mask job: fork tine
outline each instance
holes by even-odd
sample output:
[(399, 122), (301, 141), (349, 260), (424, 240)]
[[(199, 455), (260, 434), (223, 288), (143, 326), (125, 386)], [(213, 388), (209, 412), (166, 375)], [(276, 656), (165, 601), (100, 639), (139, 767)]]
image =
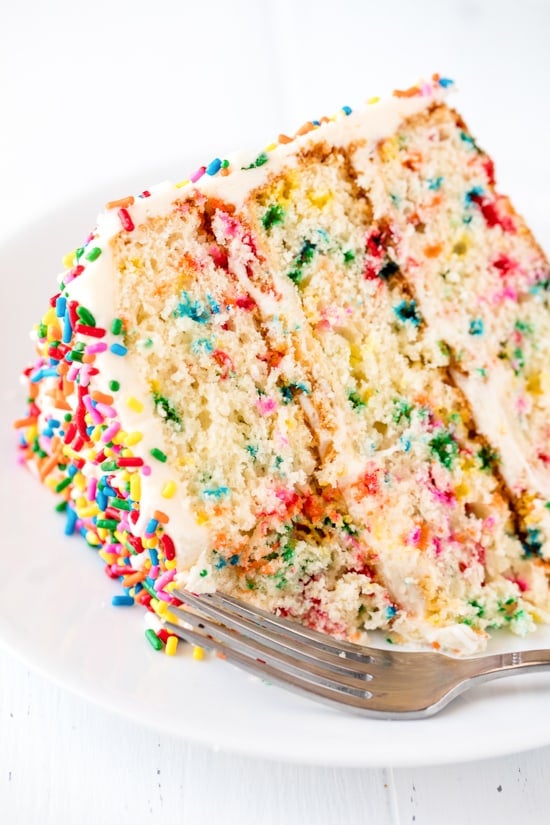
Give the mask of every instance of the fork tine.
[(373, 677), (368, 673), (337, 666), (288, 646), (282, 636), (280, 641), (252, 631), (236, 622), (232, 629), (227, 623), (222, 624), (190, 611), (172, 607), (171, 612), (175, 610), (184, 622), (192, 625), (194, 629), (214, 635), (216, 639), (228, 644), (232, 649), (236, 648), (263, 661), (271, 661), (279, 666), (283, 666), (295, 676), (298, 672), (305, 678), (313, 678), (336, 689), (348, 690), (363, 695), (365, 691), (365, 686)]
[(299, 624), (296, 620), (290, 620), (283, 617), (275, 616), (257, 607), (251, 607), (232, 597), (218, 592), (210, 594), (195, 595), (183, 590), (174, 589), (172, 594), (186, 604), (216, 619), (227, 621), (244, 620), (248, 623), (279, 635), (284, 634), (285, 640), (291, 639), (295, 642), (310, 648), (314, 648), (316, 652), (321, 651), (338, 659), (340, 664), (347, 659), (370, 666), (387, 658), (386, 652), (342, 640), (338, 640)]
[(266, 649), (263, 659), (258, 658), (258, 652), (255, 646), (249, 646), (244, 639), (233, 637), (229, 643), (215, 637), (220, 626), (211, 625), (209, 620), (204, 620), (205, 630), (201, 632), (167, 622), (165, 626), (169, 631), (194, 644), (214, 650), (220, 653), (230, 662), (264, 680), (335, 706), (345, 706), (349, 709), (370, 716), (385, 718), (391, 717), (391, 711), (381, 710), (368, 706), (373, 694), (368, 690), (357, 690), (327, 679), (309, 674), (296, 665), (294, 660), (285, 661), (277, 654)]

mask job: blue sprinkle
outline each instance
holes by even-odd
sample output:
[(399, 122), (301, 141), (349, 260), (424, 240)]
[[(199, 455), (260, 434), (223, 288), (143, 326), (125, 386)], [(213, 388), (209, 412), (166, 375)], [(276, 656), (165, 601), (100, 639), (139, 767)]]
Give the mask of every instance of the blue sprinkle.
[(67, 518), (64, 531), (65, 535), (69, 536), (74, 534), (77, 520), (76, 512), (73, 508), (69, 507), (67, 509)]
[(474, 139), (464, 131), (460, 131), (460, 137), (462, 140), (464, 142), (475, 148), (476, 146)]
[(410, 439), (403, 436), (399, 439), (402, 448), (405, 453), (409, 452), (409, 451), (411, 447), (411, 443)]
[(120, 356), (124, 356), (126, 355), (128, 351), (126, 347), (118, 343), (115, 343), (111, 345), (110, 349), (113, 354)]
[(454, 85), (454, 81), (452, 79), (446, 78), (440, 78), (438, 82), (441, 87), (446, 88), (452, 85)]
[(96, 494), (96, 501), (97, 505), (102, 512), (107, 508), (108, 504), (108, 499), (106, 495), (102, 491), (98, 490)]
[(134, 591), (136, 595), (144, 589), (141, 583), (136, 583), (138, 584), (134, 585)]
[(174, 311), (174, 318), (188, 317), (197, 323), (206, 324), (211, 316), (208, 310), (200, 300), (191, 300), (188, 293), (184, 291), (181, 294), (181, 300)]
[(106, 483), (104, 483), (102, 487), (102, 492), (108, 496), (109, 497), (117, 497), (117, 492), (110, 486)]
[(31, 383), (36, 383), (47, 377), (58, 377), (58, 373), (57, 368), (52, 367), (50, 368), (43, 368), (33, 375), (31, 379)]
[(442, 184), (444, 179), (442, 176), (439, 176), (435, 178), (428, 179), (428, 189), (435, 191), (439, 190)]
[(55, 428), (59, 427), (61, 424), (62, 423), (58, 420), (54, 419), (50, 419), (49, 422), (48, 421), (50, 427)]
[(398, 612), (397, 608), (393, 605), (388, 605), (386, 608), (386, 618), (390, 619), (394, 617), (397, 613)]
[(216, 562), (214, 566), (215, 566), (215, 568), (219, 570), (224, 568), (225, 567), (227, 563), (225, 559), (224, 558), (220, 556)]
[(220, 486), (216, 488), (206, 489), (203, 491), (203, 495), (211, 497), (218, 499), (229, 493), (229, 488), (225, 486)]
[(112, 606), (132, 606), (134, 603), (134, 598), (129, 595), (116, 595), (112, 597)]
[(152, 566), (157, 566), (158, 564), (158, 554), (156, 549), (150, 547), (149, 551), (149, 555), (151, 562)]
[(348, 106), (344, 106), (343, 105), (342, 110), (348, 117), (352, 112), (352, 109)]
[(312, 121), (313, 125), (318, 126), (320, 126), (320, 121), (318, 120), (314, 120)]
[(209, 294), (207, 294), (207, 300), (210, 306), (211, 310), (213, 314), (218, 314), (220, 311), (220, 306), (218, 302)]
[(85, 429), (88, 436), (92, 435), (91, 434), (94, 430), (95, 429), (95, 425), (91, 425)]
[(158, 526), (158, 522), (155, 518), (151, 518), (147, 525), (145, 532), (146, 534), (150, 534), (150, 535), (154, 534)]
[(471, 319), (469, 326), (469, 334), (474, 335), (474, 336), (483, 334), (484, 328), (483, 320), (479, 318)]
[(476, 186), (469, 190), (466, 194), (464, 199), (467, 206), (471, 204), (474, 198), (477, 198), (483, 196), (484, 192), (483, 188), (480, 186)]
[(66, 312), (64, 317), (62, 337), (62, 342), (68, 345), (71, 341), (72, 335), (72, 327), (70, 319), (69, 312)]
[(234, 566), (235, 565), (239, 563), (240, 557), (238, 554), (233, 554), (229, 559), (229, 563)]
[(206, 168), (206, 174), (211, 175), (215, 175), (220, 170), (222, 163), (219, 158), (214, 158)]
[(56, 317), (60, 318), (64, 317), (66, 313), (66, 298), (60, 295), (56, 301)]
[(204, 338), (200, 338), (194, 340), (191, 345), (192, 352), (196, 355), (200, 354), (202, 350), (207, 354), (211, 354), (213, 351), (213, 346), (209, 339)]
[(74, 465), (70, 465), (67, 470), (67, 472), (68, 476), (72, 478), (73, 477), (77, 474), (78, 470), (78, 468)]
[(404, 300), (392, 308), (395, 314), (400, 321), (407, 322), (411, 322), (415, 326), (419, 326), (421, 319), (416, 306), (416, 301), (412, 300), (408, 302)]

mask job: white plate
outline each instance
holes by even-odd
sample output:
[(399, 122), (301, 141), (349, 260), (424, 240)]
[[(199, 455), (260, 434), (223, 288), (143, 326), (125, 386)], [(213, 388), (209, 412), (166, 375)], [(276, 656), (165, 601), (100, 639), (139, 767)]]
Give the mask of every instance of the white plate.
[[(54, 498), (15, 462), (16, 436), (9, 423), (23, 412), (23, 392), (18, 386), (18, 373), (31, 353), (27, 330), (39, 319), (54, 288), (60, 257), (84, 237), (98, 207), (105, 199), (139, 188), (139, 181), (130, 181), (113, 192), (113, 185), (59, 210), (36, 225), (26, 227), (0, 249), (1, 363), (0, 369), (2, 485), (0, 492), (0, 641), (17, 656), (63, 686), (115, 712), (173, 735), (250, 755), (300, 762), (344, 766), (425, 765), (489, 757), (550, 744), (550, 674), (543, 673), (494, 682), (471, 691), (435, 718), (409, 722), (368, 720), (337, 712), (265, 684), (216, 659), (199, 663), (191, 659), (189, 649), (174, 659), (155, 652), (146, 644), (141, 608), (112, 608), (111, 597), (120, 589), (102, 573), (102, 563), (81, 539), (63, 536), (63, 519), (53, 511)], [(544, 628), (526, 642), (507, 637), (492, 646), (505, 650), (550, 645), (550, 628)], [(531, 221), (541, 237), (550, 238), (549, 228), (532, 216)]]

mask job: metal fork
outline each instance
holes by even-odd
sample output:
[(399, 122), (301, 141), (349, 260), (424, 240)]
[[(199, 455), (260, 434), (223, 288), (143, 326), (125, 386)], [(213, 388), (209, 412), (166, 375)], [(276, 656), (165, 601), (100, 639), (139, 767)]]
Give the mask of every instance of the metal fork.
[(435, 714), (460, 694), (474, 685), (513, 674), (550, 669), (550, 650), (532, 650), (458, 659), (434, 652), (402, 652), (363, 646), (335, 639), (289, 620), (246, 605), (235, 598), (218, 593), (195, 595), (183, 590), (174, 590), (173, 594), (185, 607), (169, 607), (182, 623), (165, 622), (166, 628), (181, 638), (199, 646), (215, 650), (229, 661), (265, 680), (324, 702), (365, 716), (387, 719), (423, 718)]

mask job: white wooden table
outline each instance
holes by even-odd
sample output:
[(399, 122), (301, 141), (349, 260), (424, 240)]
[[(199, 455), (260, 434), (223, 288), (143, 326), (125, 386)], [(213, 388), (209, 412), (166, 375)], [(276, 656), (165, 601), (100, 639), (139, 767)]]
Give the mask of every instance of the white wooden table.
[[(0, 6), (0, 242), (35, 218), (101, 184), (109, 187), (108, 196), (120, 196), (116, 181), (154, 169), (156, 178), (184, 176), (188, 157), (208, 159), (221, 150), (264, 143), (308, 119), (438, 70), (457, 78), (462, 91), (457, 104), (496, 159), (501, 185), (527, 214), (550, 212), (549, 195), (537, 186), (537, 159), (547, 152), (550, 124), (547, 84), (550, 79), (550, 5), (543, 0), (524, 0), (520, 3), (486, 0), (375, 2), (279, 0), (278, 4), (240, 0), (199, 4), (168, 0), (153, 5), (145, 0), (97, 0), (92, 4), (55, 0), (18, 4), (5, 0)], [(550, 748), (476, 763), (431, 768), (365, 769), (320, 768), (256, 761), (187, 744), (124, 720), (57, 687), (0, 649), (0, 822), (21, 825), (179, 822), (189, 825), (211, 822), (223, 825), (372, 824), (460, 825), (547, 822), (550, 808)], [(1, 456), (2, 472), (12, 472), (11, 456)], [(58, 261), (44, 263), (54, 274)], [(528, 160), (520, 157), (528, 144)]]

